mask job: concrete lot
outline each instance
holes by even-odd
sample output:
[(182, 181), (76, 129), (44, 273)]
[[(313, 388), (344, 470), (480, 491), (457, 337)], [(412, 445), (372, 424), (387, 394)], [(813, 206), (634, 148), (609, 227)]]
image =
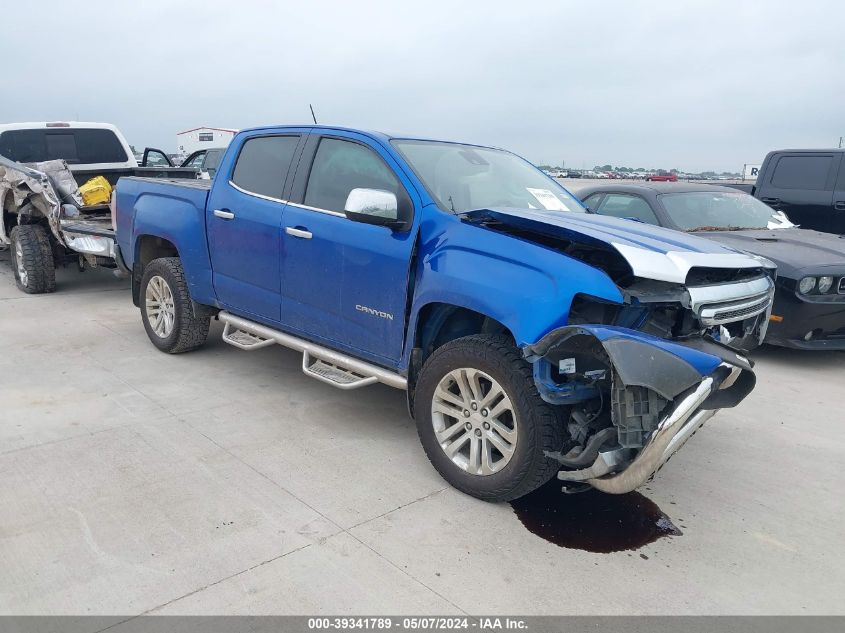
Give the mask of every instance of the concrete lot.
[[(217, 327), (206, 348), (180, 357), (160, 354), (148, 341), (124, 282), (104, 272), (60, 271), (57, 294), (31, 297), (16, 290), (5, 253), (0, 254), (0, 545), (0, 614), (278, 613), (500, 613), (543, 614), (704, 613), (845, 614), (845, 504), (841, 477), (845, 456), (845, 353), (806, 354), (766, 348), (757, 354), (759, 387), (737, 410), (724, 411), (706, 425), (643, 492), (683, 528), (683, 536), (660, 539), (635, 551), (599, 554), (556, 546), (525, 530), (510, 506), (483, 503), (448, 489), (423, 456), (401, 392), (380, 386), (349, 394), (303, 376), (296, 354), (277, 348), (245, 353), (221, 343)], [(560, 518), (565, 521), (568, 497), (560, 496)]]

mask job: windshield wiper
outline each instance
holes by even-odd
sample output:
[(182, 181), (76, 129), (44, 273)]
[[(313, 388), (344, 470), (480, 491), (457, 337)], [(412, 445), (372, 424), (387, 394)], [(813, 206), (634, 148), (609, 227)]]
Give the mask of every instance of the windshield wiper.
[(765, 230), (766, 227), (759, 228), (753, 227), (725, 226), (699, 226), (691, 229), (687, 229), (686, 232), (709, 231), (729, 231), (752, 230)]

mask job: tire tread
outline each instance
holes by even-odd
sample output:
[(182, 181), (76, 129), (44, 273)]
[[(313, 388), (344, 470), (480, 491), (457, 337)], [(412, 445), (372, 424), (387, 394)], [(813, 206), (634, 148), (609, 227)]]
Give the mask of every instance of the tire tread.
[[(25, 225), (16, 225), (11, 232), (12, 249), (11, 261), (16, 283), (19, 289), (29, 294), (53, 293), (56, 289), (55, 264), (49, 236), (46, 230), (43, 226), (35, 224)], [(24, 286), (18, 276), (15, 251), (16, 242), (20, 242), (23, 258), (23, 264), (28, 274), (28, 284)]]
[[(210, 317), (195, 317), (188, 286), (180, 258), (176, 257), (167, 257), (154, 260), (147, 265), (141, 285), (141, 295), (140, 299), (143, 322), (150, 338), (159, 349), (171, 354), (176, 354), (191, 351), (200, 347), (207, 341), (210, 325)], [(164, 278), (171, 287), (176, 311), (176, 339), (169, 343), (156, 338), (151, 331), (146, 318), (144, 303), (144, 293), (148, 279), (157, 273)]]

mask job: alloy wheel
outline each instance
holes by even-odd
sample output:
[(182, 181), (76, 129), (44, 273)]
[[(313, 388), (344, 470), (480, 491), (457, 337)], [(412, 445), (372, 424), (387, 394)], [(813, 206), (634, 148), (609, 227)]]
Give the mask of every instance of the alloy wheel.
[(159, 338), (167, 338), (173, 331), (176, 313), (173, 295), (170, 287), (163, 277), (157, 275), (150, 278), (145, 291), (145, 307), (147, 319), (151, 328)]
[(487, 476), (498, 472), (508, 464), (514, 454), (517, 441), (517, 416), (509, 397), (501, 385), (493, 378), (484, 372), (471, 368), (458, 368), (446, 374), (439, 383), (432, 398), (431, 416), (436, 438), (440, 446), (453, 463), (469, 474)]

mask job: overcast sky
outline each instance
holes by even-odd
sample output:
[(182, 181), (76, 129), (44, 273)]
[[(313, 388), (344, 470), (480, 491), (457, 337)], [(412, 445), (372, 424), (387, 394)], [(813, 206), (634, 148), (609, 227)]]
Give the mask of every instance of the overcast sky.
[(319, 122), (503, 146), (536, 162), (580, 167), (608, 163), (633, 167), (739, 171), (744, 163), (760, 162), (768, 150), (785, 146), (834, 147), (845, 132), (845, 75), (845, 3), (834, 1), (699, 2), (657, 1), (653, 2), (490, 0), (482, 2), (300, 0), (296, 2), (146, 0), (142, 2), (60, 1), (4, 3), (0, 89), (0, 122), (75, 119), (116, 123), (136, 148), (147, 145), (175, 151), (175, 132), (202, 125), (239, 128), (256, 125), (310, 122), (309, 102), (315, 106)]

